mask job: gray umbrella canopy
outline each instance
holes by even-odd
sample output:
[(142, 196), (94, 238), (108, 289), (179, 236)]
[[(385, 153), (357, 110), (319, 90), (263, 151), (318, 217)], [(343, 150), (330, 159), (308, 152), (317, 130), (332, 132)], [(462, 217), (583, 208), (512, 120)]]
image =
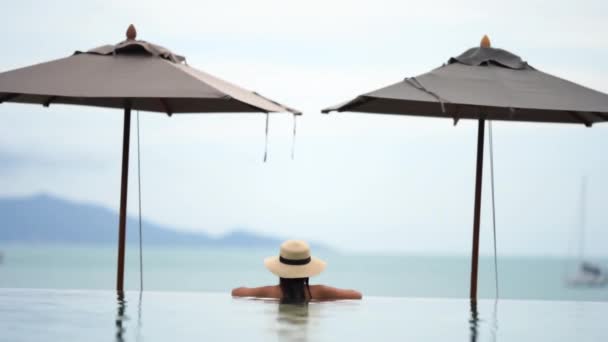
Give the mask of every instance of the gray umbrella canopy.
[(299, 115), (297, 111), (196, 69), (185, 64), (185, 59), (162, 47), (143, 41), (129, 39), (116, 45), (107, 45), (84, 52), (77, 52), (69, 57), (6, 72), (0, 74), (0, 102), (16, 102), (48, 105), (57, 103), (118, 108), (124, 108), (127, 101), (132, 109), (172, 114), (179, 113), (226, 112), (290, 112)]
[(476, 301), (477, 293), (478, 253), (483, 163), (483, 152), (485, 120), (494, 120), (585, 124), (588, 128), (597, 122), (608, 121), (608, 95), (537, 70), (517, 56), (505, 50), (492, 48), (486, 35), (482, 40), (480, 47), (471, 48), (459, 56), (450, 58), (446, 64), (432, 71), (359, 96), (348, 102), (322, 110), (325, 113), (346, 111), (385, 114), (396, 114), (450, 118), (456, 123), (460, 119), (478, 119), (477, 165), (475, 191), (470, 298)]
[(119, 295), (124, 291), (124, 254), (126, 230), (126, 213), (131, 109), (165, 113), (170, 116), (177, 113), (194, 113), (255, 112), (260, 113), (287, 112), (298, 116), (300, 112), (193, 68), (185, 64), (185, 58), (157, 45), (136, 39), (136, 31), (132, 24), (127, 31), (127, 40), (115, 45), (106, 45), (84, 52), (78, 51), (69, 57), (6, 72), (0, 74), (0, 103), (7, 102), (41, 104), (47, 107), (51, 104), (66, 104), (118, 108), (124, 109), (123, 149), (118, 244), (118, 260), (116, 286)]
[(343, 111), (445, 117), (456, 119), (476, 119), (568, 123), (581, 123), (589, 126), (596, 122), (608, 120), (608, 95), (537, 70), (526, 63), (519, 57), (505, 50), (488, 47), (477, 47), (468, 50), (459, 56), (452, 58), (444, 65), (432, 71), (359, 96), (351, 101), (326, 109), (322, 112)]

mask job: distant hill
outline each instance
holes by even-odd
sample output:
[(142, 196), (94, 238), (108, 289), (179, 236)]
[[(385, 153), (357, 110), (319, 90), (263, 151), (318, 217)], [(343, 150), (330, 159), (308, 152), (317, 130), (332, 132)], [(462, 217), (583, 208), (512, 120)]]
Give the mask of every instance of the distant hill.
[[(72, 243), (103, 244), (115, 244), (117, 240), (118, 214), (114, 211), (97, 205), (78, 203), (43, 194), (29, 197), (13, 198), (0, 198), (0, 242)], [(145, 244), (166, 245), (204, 245), (242, 247), (258, 247), (271, 246), (278, 249), (281, 239), (258, 235), (244, 230), (237, 230), (216, 239), (204, 233), (192, 233), (180, 231), (170, 227), (160, 225), (144, 220), (142, 224), (143, 230), (143, 240)], [(138, 241), (138, 219), (129, 217), (127, 221), (127, 243), (134, 243)]]

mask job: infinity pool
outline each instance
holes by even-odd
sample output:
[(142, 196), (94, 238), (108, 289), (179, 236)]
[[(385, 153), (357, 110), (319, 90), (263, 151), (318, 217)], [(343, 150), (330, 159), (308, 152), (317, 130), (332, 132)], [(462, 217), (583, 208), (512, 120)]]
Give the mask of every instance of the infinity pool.
[(467, 300), (370, 297), (360, 301), (313, 303), (306, 306), (280, 305), (274, 301), (234, 299), (225, 293), (151, 292), (127, 292), (124, 301), (118, 301), (113, 291), (0, 289), (0, 341), (26, 341), (312, 341), (573, 341), (608, 341), (608, 303), (596, 302), (506, 301), (480, 301), (474, 309)]

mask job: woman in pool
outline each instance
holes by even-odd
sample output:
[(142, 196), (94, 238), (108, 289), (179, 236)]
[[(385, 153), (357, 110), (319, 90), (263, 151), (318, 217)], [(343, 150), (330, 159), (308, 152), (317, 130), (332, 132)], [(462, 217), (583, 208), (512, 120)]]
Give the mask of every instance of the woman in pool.
[(297, 240), (288, 240), (283, 243), (280, 248), (280, 256), (266, 258), (264, 261), (266, 268), (279, 277), (280, 281), (279, 285), (250, 288), (243, 287), (237, 288), (232, 291), (232, 296), (241, 297), (275, 298), (280, 299), (282, 303), (303, 303), (313, 300), (325, 301), (330, 300), (355, 299), (361, 299), (362, 296), (360, 292), (353, 290), (340, 289), (322, 285), (309, 285), (309, 278), (319, 274), (324, 270), (326, 263), (321, 260), (311, 256), (309, 247), (306, 242)]

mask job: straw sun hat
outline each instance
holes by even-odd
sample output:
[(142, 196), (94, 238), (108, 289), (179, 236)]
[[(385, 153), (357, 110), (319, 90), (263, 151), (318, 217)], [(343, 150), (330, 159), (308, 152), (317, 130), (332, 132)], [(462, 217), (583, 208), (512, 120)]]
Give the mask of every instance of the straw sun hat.
[(282, 278), (305, 278), (317, 275), (325, 269), (326, 263), (318, 258), (311, 257), (309, 245), (306, 242), (298, 240), (287, 240), (280, 246), (280, 255), (266, 258), (264, 261), (265, 267), (274, 274)]

